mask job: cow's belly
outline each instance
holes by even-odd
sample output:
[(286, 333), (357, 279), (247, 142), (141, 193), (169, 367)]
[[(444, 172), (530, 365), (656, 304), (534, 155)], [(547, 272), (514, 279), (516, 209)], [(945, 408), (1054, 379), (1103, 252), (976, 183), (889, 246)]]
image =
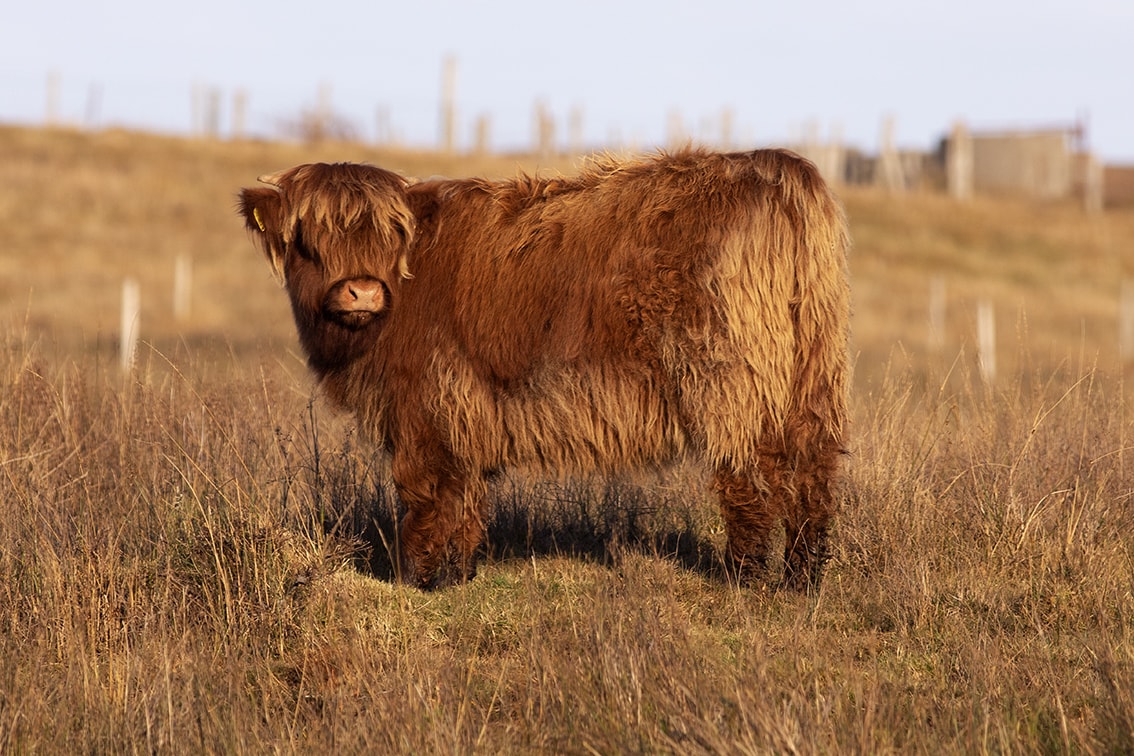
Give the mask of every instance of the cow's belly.
[(678, 418), (672, 392), (642, 369), (587, 366), (582, 368), (554, 371), (546, 370), (516, 385), (500, 389), (476, 378), (471, 371), (446, 371), (438, 374), (440, 388), (435, 415), (457, 456), (484, 470), (516, 465), (563, 473), (610, 472), (669, 464), (683, 454), (687, 437)]

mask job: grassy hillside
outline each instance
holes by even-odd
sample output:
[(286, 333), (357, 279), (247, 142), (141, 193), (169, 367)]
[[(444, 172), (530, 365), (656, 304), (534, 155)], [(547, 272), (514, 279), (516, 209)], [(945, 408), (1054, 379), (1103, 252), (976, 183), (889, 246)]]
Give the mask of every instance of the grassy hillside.
[[(348, 160), (369, 161), (414, 176), (471, 172), (509, 176), (517, 171), (517, 161), (508, 159), (458, 160), (408, 153), (388, 154), (355, 146), (331, 145), (319, 148), (263, 143), (209, 143), (118, 132), (96, 134), (0, 128), (0, 223), (6, 234), (0, 293), (0, 316), (7, 322), (26, 320), (31, 332), (68, 347), (82, 345), (89, 349), (117, 333), (121, 280), (130, 275), (142, 284), (142, 336), (160, 346), (172, 340), (222, 336), (237, 352), (260, 343), (290, 343), (289, 309), (234, 211), (240, 187), (255, 184), (257, 176), (302, 162)], [(175, 259), (189, 254), (193, 265), (192, 317), (184, 323), (173, 322), (172, 290)]]
[[(232, 210), (236, 191), (262, 173), (315, 159), (365, 159), (413, 175), (514, 174), (521, 161), (448, 159), (354, 147), (202, 143), (123, 133), (86, 134), (0, 128), (0, 576), (0, 752), (48, 751), (740, 752), (1134, 751), (1134, 473), (1126, 466), (1132, 426), (1117, 349), (1120, 281), (1134, 274), (1134, 213), (1087, 217), (1074, 207), (985, 200), (961, 206), (939, 197), (844, 191), (856, 244), (852, 261), (857, 365), (852, 445), (832, 563), (822, 589), (812, 597), (730, 585), (717, 574), (723, 528), (697, 477), (684, 469), (641, 480), (553, 485), (509, 476), (498, 484), (487, 563), (471, 584), (426, 595), (389, 581), (394, 506), (384, 465), (314, 393), (296, 348), (286, 300)], [(143, 284), (143, 347), (136, 372), (120, 376), (115, 355), (119, 286), (127, 275)], [(975, 371), (975, 307), (983, 299), (997, 312), (1000, 376), (987, 387)], [(170, 303), (174, 259), (192, 254), (195, 284), (191, 317), (176, 322)], [(944, 281), (946, 329), (940, 346), (928, 343), (928, 301), (932, 278)], [(522, 168), (572, 171), (572, 161), (543, 167), (522, 160)]]

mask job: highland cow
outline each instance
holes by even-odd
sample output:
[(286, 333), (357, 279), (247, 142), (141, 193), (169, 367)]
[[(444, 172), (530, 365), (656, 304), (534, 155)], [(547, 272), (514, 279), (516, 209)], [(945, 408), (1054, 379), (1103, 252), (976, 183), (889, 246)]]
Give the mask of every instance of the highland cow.
[(243, 189), (239, 209), (289, 293), (301, 345), (328, 398), (354, 415), (363, 433), (392, 454), (391, 473), (403, 510), (399, 527), (400, 579), (426, 588), (471, 578), (485, 530), (487, 479), (508, 465), (571, 474), (613, 474), (693, 459), (707, 467), (727, 531), (727, 566), (742, 579), (764, 574), (774, 528), (785, 523), (785, 581), (798, 589), (817, 584), (825, 561), (846, 417), (849, 299), (846, 260), (849, 238), (842, 209), (811, 163), (784, 150), (726, 154), (688, 150), (632, 162), (598, 161), (576, 177), (409, 181), (387, 170), (359, 164), (309, 164), (259, 179), (270, 187)]

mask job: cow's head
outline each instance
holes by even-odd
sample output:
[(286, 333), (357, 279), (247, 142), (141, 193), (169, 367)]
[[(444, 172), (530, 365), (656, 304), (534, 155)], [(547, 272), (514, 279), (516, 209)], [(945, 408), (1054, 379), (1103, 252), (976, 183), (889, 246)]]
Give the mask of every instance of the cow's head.
[(414, 234), (414, 218), (405, 201), (406, 181), (397, 174), (371, 166), (355, 164), (308, 164), (258, 179), (268, 187), (245, 188), (240, 195), (240, 211), (249, 230), (256, 236), (276, 275), (288, 289), (301, 340), (314, 364), (321, 362), (320, 352), (339, 351), (338, 358), (350, 357), (341, 350), (349, 344), (357, 344), (360, 333), (376, 326), (392, 303), (402, 279), (411, 278), (406, 258)]

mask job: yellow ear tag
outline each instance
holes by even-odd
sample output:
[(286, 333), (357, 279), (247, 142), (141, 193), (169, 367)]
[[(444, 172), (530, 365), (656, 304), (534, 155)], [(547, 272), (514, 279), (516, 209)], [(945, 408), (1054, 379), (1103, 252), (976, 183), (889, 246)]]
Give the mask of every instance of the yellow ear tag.
[(264, 223), (260, 215), (258, 208), (253, 208), (253, 216), (261, 232), (266, 232), (266, 228)]

